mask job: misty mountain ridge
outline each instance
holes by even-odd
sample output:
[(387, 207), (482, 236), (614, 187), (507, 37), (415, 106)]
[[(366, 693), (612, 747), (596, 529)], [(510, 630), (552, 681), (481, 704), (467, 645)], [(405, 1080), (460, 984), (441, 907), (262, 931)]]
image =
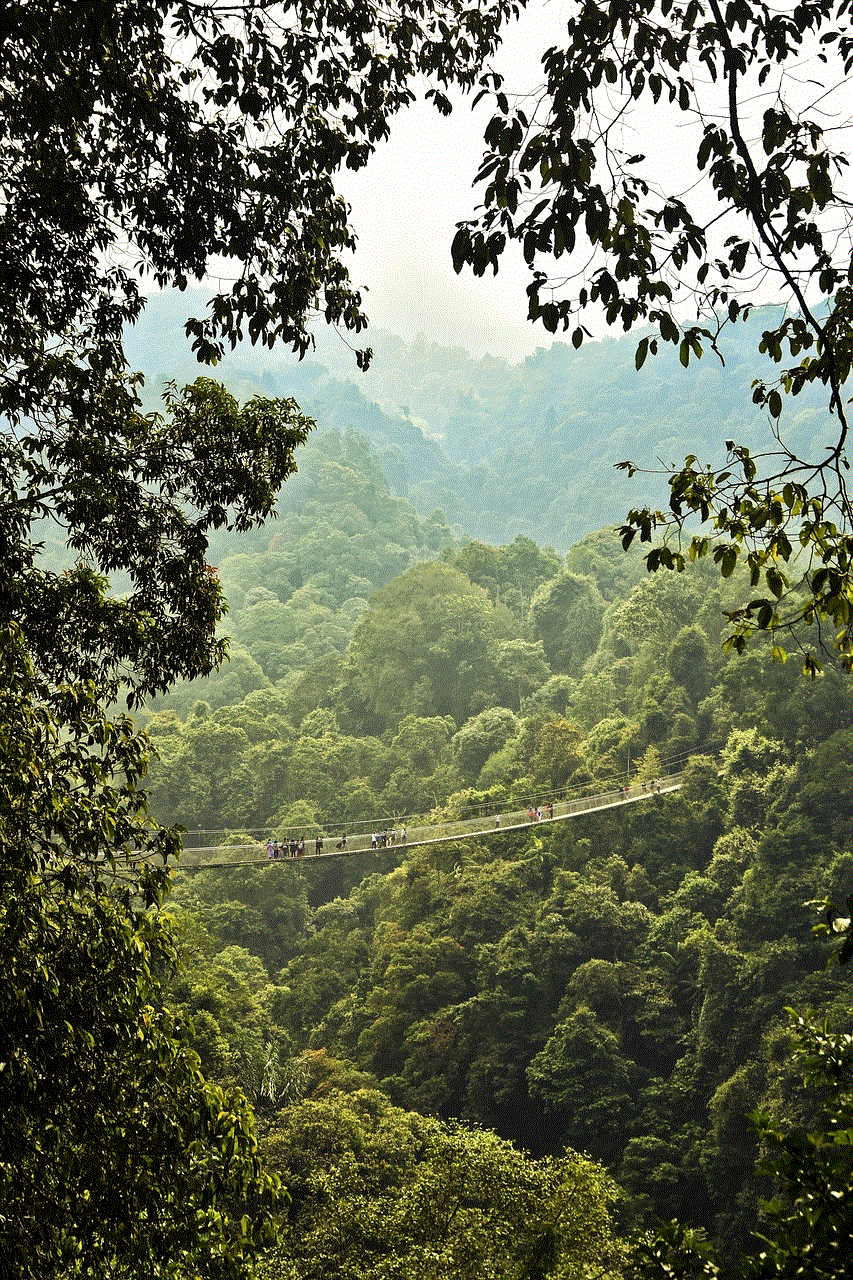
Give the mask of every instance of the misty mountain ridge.
[[(714, 463), (722, 460), (726, 438), (759, 450), (771, 441), (766, 415), (751, 403), (752, 381), (760, 373), (771, 379), (780, 370), (757, 352), (760, 337), (778, 308), (757, 308), (747, 322), (728, 328), (724, 336), (725, 365), (711, 352), (682, 369), (676, 348), (667, 348), (636, 371), (635, 354), (640, 333), (587, 342), (578, 350), (559, 340), (514, 364), (492, 356), (472, 357), (461, 347), (441, 346), (420, 335), (411, 343), (379, 329), (358, 342), (375, 350), (370, 370), (359, 372), (351, 349), (339, 335), (318, 327), (316, 352), (300, 362), (287, 347), (266, 348), (243, 342), (213, 370), (205, 370), (192, 359), (182, 327), (187, 315), (204, 311), (206, 292), (156, 293), (126, 339), (128, 361), (146, 375), (145, 405), (156, 408), (165, 381), (188, 382), (205, 372), (221, 381), (241, 400), (253, 394), (292, 396), (317, 422), (318, 431), (355, 429), (369, 440), (393, 489), (425, 516), (440, 508), (456, 534), (505, 545), (520, 533), (564, 551), (595, 528), (620, 522), (629, 506), (666, 504), (666, 476), (638, 474), (630, 482), (614, 465), (626, 458), (657, 472), (691, 454)], [(822, 455), (828, 417), (821, 388), (809, 388), (786, 405), (781, 424), (791, 446), (813, 456)]]

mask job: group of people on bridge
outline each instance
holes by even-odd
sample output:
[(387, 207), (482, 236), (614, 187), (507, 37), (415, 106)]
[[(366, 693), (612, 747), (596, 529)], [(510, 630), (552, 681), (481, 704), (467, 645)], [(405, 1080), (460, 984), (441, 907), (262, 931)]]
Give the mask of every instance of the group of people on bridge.
[[(305, 856), (305, 838), (302, 834), (298, 838), (294, 835), (281, 840), (276, 836), (272, 836), (268, 839), (266, 848), (269, 860), (275, 860), (291, 858), (297, 859)], [(370, 838), (370, 847), (374, 850), (399, 844), (404, 846), (407, 842), (407, 830), (404, 824), (399, 831), (395, 828), (372, 832)], [(322, 855), (324, 850), (324, 836), (318, 832), (314, 842), (314, 856)], [(347, 836), (344, 831), (334, 847), (339, 851), (345, 851), (347, 847)]]
[(407, 842), (407, 831), (404, 825), (399, 833), (394, 827), (390, 831), (386, 829), (380, 832), (374, 831), (371, 835), (371, 849), (384, 848), (390, 845), (394, 845), (398, 843), (405, 845)]
[[(271, 837), (267, 843), (267, 852), (269, 860), (277, 860), (281, 858), (299, 858), (305, 855), (305, 842), (304, 835), (286, 837), (280, 842), (277, 836)], [(323, 848), (323, 837), (318, 834), (315, 841), (315, 853), (321, 853)]]

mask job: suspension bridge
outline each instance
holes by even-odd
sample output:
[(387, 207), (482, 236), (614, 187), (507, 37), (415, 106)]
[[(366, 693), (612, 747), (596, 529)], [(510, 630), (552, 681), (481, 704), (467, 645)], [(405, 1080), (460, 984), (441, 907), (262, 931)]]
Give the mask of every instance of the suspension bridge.
[[(323, 836), (320, 848), (313, 835), (301, 855), (294, 858), (283, 847), (277, 861), (291, 863), (385, 852), (389, 848), (409, 848), (456, 841), (478, 839), (536, 827), (544, 827), (588, 814), (651, 801), (658, 796), (678, 791), (682, 784), (683, 773), (679, 772), (649, 782), (615, 786), (598, 794), (562, 799), (543, 808), (527, 808), (422, 825), (409, 828), (400, 825), (375, 831)], [(266, 841), (237, 844), (213, 844), (185, 849), (181, 859), (181, 868), (186, 871), (209, 869), (214, 867), (266, 865), (270, 862)]]

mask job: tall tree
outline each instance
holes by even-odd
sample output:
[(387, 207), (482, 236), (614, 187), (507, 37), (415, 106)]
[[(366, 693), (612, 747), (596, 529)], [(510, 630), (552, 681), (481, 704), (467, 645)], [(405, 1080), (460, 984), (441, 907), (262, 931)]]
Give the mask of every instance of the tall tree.
[[(478, 179), (485, 186), (478, 216), (460, 225), (453, 246), (454, 266), (496, 270), (509, 241), (519, 242), (530, 271), (528, 316), (551, 331), (570, 330), (576, 347), (584, 341), (586, 314), (598, 310), (608, 325), (649, 325), (638, 341), (636, 364), (673, 343), (684, 366), (708, 348), (722, 355), (724, 326), (747, 317), (757, 297), (782, 300), (761, 334), (760, 351), (783, 368), (770, 379), (758, 361), (753, 400), (766, 408), (775, 443), (758, 458), (736, 441), (726, 441), (724, 460), (704, 466), (692, 456), (670, 472), (669, 512), (634, 510), (623, 528), (623, 541), (663, 539), (647, 556), (649, 567), (685, 568), (686, 556), (676, 536), (687, 527), (690, 558), (711, 554), (726, 578), (743, 557), (756, 593), (731, 615), (733, 645), (740, 650), (755, 627), (794, 634), (827, 622), (847, 667), (853, 666), (853, 512), (846, 479), (849, 422), (843, 389), (851, 369), (853, 309), (846, 117), (835, 113), (853, 64), (853, 37), (847, 0), (798, 0), (782, 9), (750, 0), (641, 0), (619, 5), (586, 0), (571, 11), (564, 41), (544, 52), (541, 94), (512, 100), (498, 77), (487, 72), (480, 83), (496, 102)], [(783, 397), (815, 384), (825, 387), (829, 419), (825, 436), (805, 454), (782, 436)], [(659, 141), (668, 115), (678, 134), (678, 165)], [(697, 516), (711, 523), (713, 538), (693, 533)]]
[[(176, 836), (149, 828), (140, 786), (147, 748), (126, 719), (103, 713), (122, 691), (133, 705), (179, 678), (210, 672), (224, 653), (214, 631), (225, 604), (206, 550), (211, 529), (245, 530), (268, 515), (311, 424), (292, 401), (255, 400), (242, 407), (208, 378), (167, 394), (164, 415), (145, 415), (123, 353), (122, 331), (144, 308), (142, 280), (181, 289), (215, 265), (235, 278), (186, 329), (199, 358), (210, 363), (243, 337), (308, 350), (314, 314), (357, 333), (366, 322), (341, 257), (355, 244), (335, 173), (362, 166), (423, 73), (439, 109), (450, 109), (442, 85), (472, 83), (493, 46), (506, 5), (499, 0), (421, 0), (385, 6), (290, 1), (223, 5), (214, 0), (14, 0), (0, 9), (0, 888), (0, 1201), (0, 1272), (7, 1276), (243, 1275), (264, 1231), (259, 1199), (273, 1188), (258, 1166), (250, 1113), (241, 1094), (226, 1096), (204, 1081), (195, 1058), (163, 1012), (152, 969), (172, 955), (167, 926), (156, 910), (166, 885), (165, 863), (177, 849)], [(58, 542), (67, 569), (39, 554), (46, 539)]]
[[(853, 1195), (850, 1152), (853, 1141), (853, 1111), (851, 1107), (851, 1035), (795, 1017), (796, 1057), (807, 1087), (815, 1090), (823, 1105), (807, 1124), (798, 1126), (777, 1122), (767, 1114), (753, 1117), (765, 1153), (757, 1168), (771, 1194), (762, 1204), (760, 1230), (751, 1256), (728, 1262), (725, 1273), (748, 1280), (787, 1280), (806, 1275), (824, 1280), (839, 1280), (849, 1274)], [(673, 1222), (654, 1239), (648, 1235), (638, 1242), (632, 1260), (630, 1275), (648, 1280), (678, 1277), (688, 1280), (719, 1275), (716, 1262), (705, 1241)]]

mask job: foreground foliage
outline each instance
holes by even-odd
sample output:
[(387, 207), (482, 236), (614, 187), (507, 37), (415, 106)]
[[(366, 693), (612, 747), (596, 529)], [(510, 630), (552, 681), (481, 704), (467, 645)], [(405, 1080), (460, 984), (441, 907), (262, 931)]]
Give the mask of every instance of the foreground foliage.
[[(847, 0), (806, 0), (777, 9), (764, 3), (664, 0), (605, 6), (590, 0), (571, 11), (564, 39), (542, 55), (543, 88), (515, 101), (495, 75), (482, 80), (496, 101), (478, 179), (484, 186), (479, 216), (460, 225), (453, 245), (454, 266), (496, 270), (508, 242), (519, 242), (530, 272), (528, 316), (551, 331), (571, 329), (575, 346), (584, 342), (586, 312), (598, 310), (610, 326), (651, 325), (637, 344), (637, 368), (662, 345), (674, 344), (685, 367), (706, 348), (725, 356), (725, 327), (750, 313), (759, 279), (784, 304), (761, 336), (751, 398), (766, 409), (771, 433), (756, 459), (741, 441), (727, 440), (724, 459), (706, 465), (692, 456), (670, 472), (670, 511), (641, 508), (629, 513), (623, 538), (650, 541), (662, 527), (668, 537), (648, 555), (649, 567), (684, 568), (683, 534), (692, 557), (712, 555), (726, 577), (740, 558), (750, 569), (755, 595), (731, 616), (733, 641), (739, 649), (755, 629), (789, 633), (797, 645), (817, 637), (853, 664), (853, 517), (846, 479), (849, 421), (843, 388), (850, 374), (853, 280), (846, 138), (829, 105), (843, 94), (853, 61), (853, 37)], [(826, 428), (809, 451), (799, 451), (780, 425), (784, 398), (812, 385), (824, 390)], [(678, 166), (654, 134), (668, 124), (682, 140)], [(697, 519), (710, 522), (714, 539), (694, 532)], [(783, 368), (766, 378), (761, 354)], [(795, 583), (808, 588), (804, 603), (791, 592)], [(819, 659), (808, 650), (806, 667), (813, 672)], [(822, 91), (809, 90), (815, 75)]]
[(630, 1271), (633, 1280), (697, 1280), (725, 1275), (750, 1280), (791, 1280), (806, 1276), (821, 1280), (841, 1280), (850, 1274), (850, 1245), (853, 1229), (853, 1036), (793, 1015), (796, 1050), (807, 1090), (817, 1094), (811, 1112), (799, 1125), (774, 1123), (767, 1115), (753, 1117), (765, 1153), (756, 1170), (770, 1194), (762, 1201), (757, 1250), (748, 1258), (717, 1260), (703, 1237), (673, 1221), (661, 1232), (638, 1239), (632, 1253)]
[(51, 691), (33, 675), (18, 631), (6, 627), (0, 639), (0, 1081), (0, 1271), (5, 1276), (242, 1276), (253, 1253), (267, 1237), (277, 1181), (261, 1171), (251, 1112), (244, 1097), (206, 1082), (185, 1031), (164, 1009), (155, 970), (166, 973), (175, 962), (174, 946), (164, 919), (154, 911), (163, 896), (176, 835), (152, 827), (138, 786), (145, 767), (144, 747), (127, 718), (106, 719), (93, 685)]
[(853, 1237), (853, 1038), (849, 1033), (814, 1024), (798, 1016), (795, 1024), (799, 1042), (799, 1055), (806, 1084), (816, 1091), (820, 1101), (817, 1120), (794, 1129), (777, 1125), (766, 1117), (759, 1117), (759, 1132), (767, 1153), (758, 1170), (769, 1183), (771, 1195), (762, 1205), (761, 1241), (763, 1248), (748, 1274), (761, 1280), (776, 1280), (806, 1274), (820, 1280), (839, 1280), (850, 1272), (850, 1242)]
[[(225, 6), (181, 0), (38, 0), (3, 5), (0, 14), (0, 583), (0, 1036), (0, 1268), (8, 1275), (233, 1276), (244, 1274), (266, 1228), (259, 1202), (273, 1185), (260, 1170), (248, 1104), (205, 1082), (185, 1037), (162, 1010), (153, 972), (171, 960), (169, 933), (158, 911), (177, 839), (150, 826), (140, 790), (147, 748), (128, 722), (104, 711), (215, 669), (226, 649), (216, 630), (225, 601), (207, 550), (213, 530), (245, 531), (268, 516), (311, 425), (293, 402), (255, 398), (243, 407), (209, 378), (167, 391), (165, 413), (143, 413), (137, 379), (126, 367), (122, 335), (144, 308), (140, 277), (180, 289), (226, 259), (237, 277), (187, 329), (198, 357), (209, 363), (243, 335), (306, 352), (314, 313), (357, 333), (366, 323), (341, 257), (355, 244), (334, 178), (341, 164), (359, 168), (388, 129), (388, 116), (411, 99), (410, 77), (423, 72), (441, 83), (470, 81), (494, 43), (502, 8), (431, 3), (391, 10), (295, 3)], [(44, 536), (59, 536), (63, 564), (41, 557)]]

